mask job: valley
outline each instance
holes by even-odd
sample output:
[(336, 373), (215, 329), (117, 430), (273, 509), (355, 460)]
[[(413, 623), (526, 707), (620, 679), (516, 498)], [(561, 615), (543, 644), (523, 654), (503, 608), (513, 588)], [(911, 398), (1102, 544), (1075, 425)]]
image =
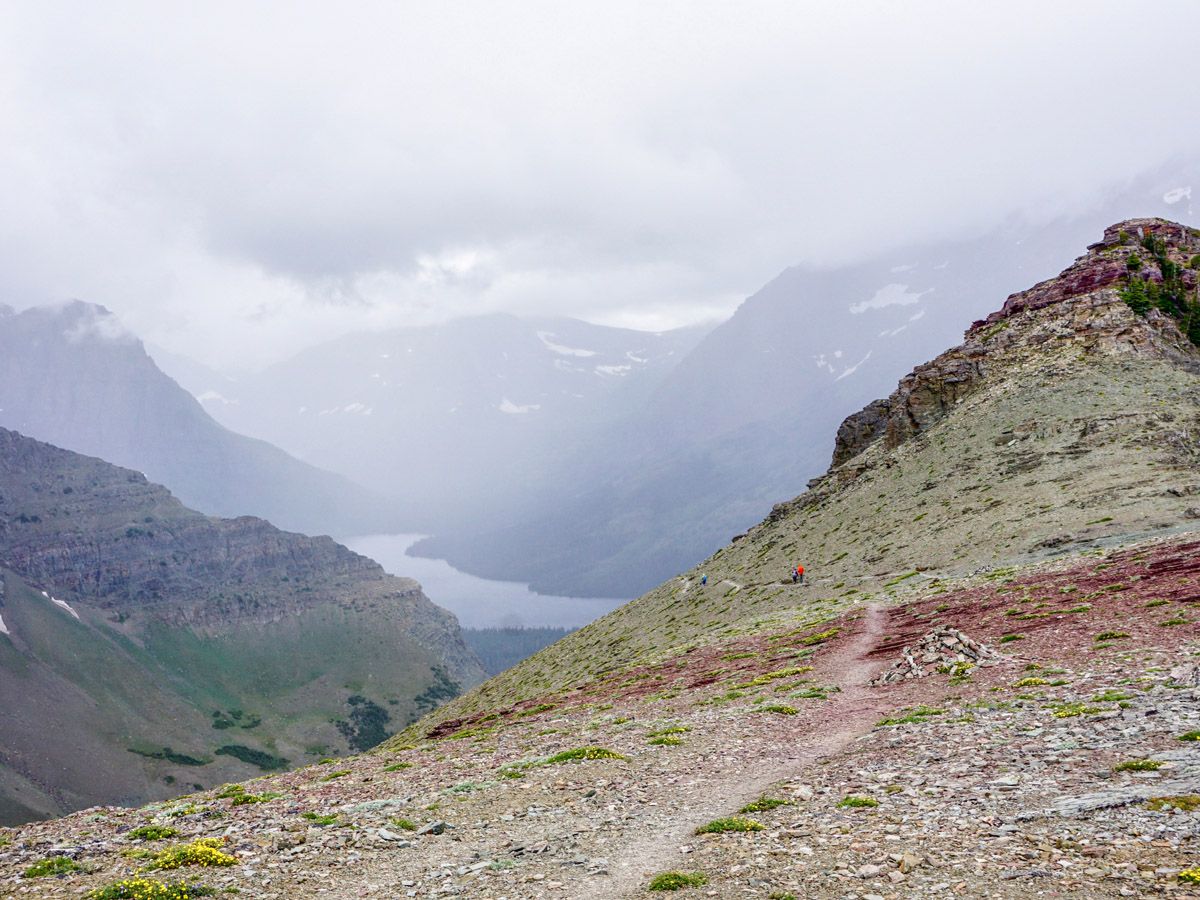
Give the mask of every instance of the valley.
[(352, 550), (377, 561), (392, 574), (403, 574), (418, 581), (429, 596), (436, 598), (438, 605), (453, 613), (463, 627), (541, 627), (572, 628), (585, 625), (623, 604), (627, 600), (557, 596), (535, 593), (525, 584), (480, 578), (457, 570), (446, 561), (409, 555), (405, 552), (423, 538), (417, 534), (373, 535), (343, 538), (341, 542)]

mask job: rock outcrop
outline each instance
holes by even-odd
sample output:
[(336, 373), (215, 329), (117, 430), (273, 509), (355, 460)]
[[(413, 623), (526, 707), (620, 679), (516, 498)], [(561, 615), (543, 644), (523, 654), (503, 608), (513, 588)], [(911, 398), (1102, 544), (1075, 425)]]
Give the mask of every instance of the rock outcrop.
[[(990, 367), (1019, 362), (1023, 351), (1050, 342), (1076, 342), (1083, 350), (1116, 353), (1156, 353), (1193, 366), (1196, 352), (1170, 317), (1153, 308), (1135, 326), (1117, 291), (1127, 283), (1134, 266), (1143, 281), (1163, 284), (1162, 266), (1139, 242), (1149, 237), (1162, 241), (1163, 255), (1176, 269), (1176, 275), (1186, 291), (1195, 291), (1200, 275), (1190, 264), (1200, 250), (1200, 231), (1160, 219), (1132, 219), (1107, 227), (1103, 237), (1061, 274), (1008, 297), (1000, 309), (969, 327), (963, 343), (912, 371), (888, 398), (877, 400), (845, 420), (837, 431), (831, 469), (839, 468), (879, 440), (887, 450), (928, 429), (975, 389)], [(1038, 313), (1052, 306), (1061, 306), (1037, 325)]]

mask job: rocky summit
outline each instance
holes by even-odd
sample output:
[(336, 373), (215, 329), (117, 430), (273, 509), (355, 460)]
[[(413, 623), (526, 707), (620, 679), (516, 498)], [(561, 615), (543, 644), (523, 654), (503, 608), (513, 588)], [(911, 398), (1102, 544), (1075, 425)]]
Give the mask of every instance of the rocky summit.
[(1200, 354), (1195, 343), (1200, 233), (1162, 220), (1133, 220), (1114, 226), (1063, 274), (1018, 295), (968, 330), (963, 343), (910, 373), (890, 397), (845, 420), (828, 474), (700, 565), (431, 713), (371, 753), (136, 808), (103, 807), (3, 832), (0, 889), (12, 896), (117, 897), (123, 883), (165, 897), (234, 890), (253, 897), (633, 898), (659, 892), (718, 898), (1117, 897), (1200, 895), (1200, 704), (1197, 605), (1200, 600)]

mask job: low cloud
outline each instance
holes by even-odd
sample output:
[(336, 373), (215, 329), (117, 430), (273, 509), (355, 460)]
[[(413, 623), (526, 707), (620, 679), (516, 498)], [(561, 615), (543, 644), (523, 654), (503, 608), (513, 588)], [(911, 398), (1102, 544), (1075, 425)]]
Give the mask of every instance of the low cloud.
[(0, 279), (8, 301), (22, 306), (76, 296), (111, 307), (138, 332), (172, 349), (230, 367), (260, 365), (311, 342), (346, 331), (497, 311), (585, 316), (596, 321), (660, 328), (720, 317), (787, 265), (827, 266), (920, 241), (982, 231), (1008, 215), (1046, 216), (1089, 205), (1137, 172), (1200, 153), (1200, 127), (1169, 86), (1157, 91), (1113, 68), (1115, 59), (1156, 60), (1168, 85), (1195, 81), (1200, 8), (1189, 2), (1160, 4), (1155, 16), (1170, 28), (1130, 29), (1128, 7), (1117, 3), (1012, 3), (996, 8), (950, 3), (808, 5), (782, 2), (570, 5), (536, 2), (457, 5), (212, 3), (197, 7), (133, 2), (120, 7), (29, 4), (9, 9), (0, 28), (0, 187), (6, 206), (0, 242)]

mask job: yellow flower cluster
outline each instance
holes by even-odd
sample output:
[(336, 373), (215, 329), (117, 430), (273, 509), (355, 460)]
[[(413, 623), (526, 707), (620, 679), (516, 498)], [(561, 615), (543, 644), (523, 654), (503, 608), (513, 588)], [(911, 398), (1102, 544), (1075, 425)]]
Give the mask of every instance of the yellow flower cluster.
[(92, 890), (86, 896), (87, 900), (191, 900), (195, 895), (188, 884), (181, 883), (170, 883), (144, 878), (133, 878), (118, 881), (103, 888)]
[(217, 867), (232, 866), (238, 862), (237, 858), (218, 849), (224, 844), (224, 838), (206, 838), (196, 840), (190, 843), (166, 848), (158, 852), (150, 863), (146, 866), (144, 870), (171, 870), (186, 866)]
[(1200, 884), (1200, 867), (1193, 867), (1193, 868), (1181, 871), (1178, 875), (1179, 880), (1188, 884)]

